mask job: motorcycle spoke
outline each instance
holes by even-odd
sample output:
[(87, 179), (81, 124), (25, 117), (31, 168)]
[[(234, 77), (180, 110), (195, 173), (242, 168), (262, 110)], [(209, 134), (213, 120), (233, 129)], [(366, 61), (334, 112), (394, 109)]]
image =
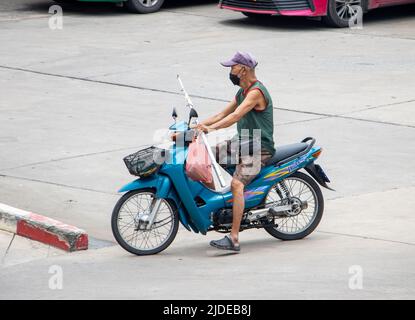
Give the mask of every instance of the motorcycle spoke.
[[(140, 221), (142, 214), (146, 215), (151, 213), (151, 208), (154, 204), (154, 195), (151, 193), (140, 193), (132, 196), (124, 202), (120, 209), (117, 222), (118, 231), (120, 235), (127, 244), (136, 249), (143, 250), (151, 250), (163, 245), (164, 242), (167, 241), (174, 229), (174, 217), (172, 208), (166, 200), (162, 200), (159, 209), (156, 213), (155, 221), (149, 230), (143, 229), (146, 225), (144, 220)], [(140, 230), (135, 229), (140, 227)]]
[[(132, 221), (128, 223), (121, 227), (119, 227), (120, 234), (123, 235), (126, 231), (130, 229), (129, 227), (133, 224), (134, 224), (134, 221)], [(121, 232), (122, 231), (124, 232)]]
[[(296, 214), (290, 211), (286, 213), (292, 216), (284, 217), (274, 217), (274, 222), (276, 218), (279, 223), (275, 229), (283, 233), (292, 234), (299, 233), (308, 228), (308, 227), (314, 220), (317, 212), (316, 201), (316, 194), (309, 185), (302, 180), (295, 177), (289, 177), (283, 180), (287, 187), (291, 201), (296, 201), (307, 202), (307, 207)], [(276, 193), (270, 192), (267, 199), (266, 204), (270, 206), (274, 206), (274, 199)], [(281, 203), (288, 204), (288, 199), (286, 198), (281, 201)], [(280, 191), (281, 187), (279, 187)]]
[(128, 203), (125, 203), (122, 209), (123, 210), (132, 217), (134, 218), (134, 214), (128, 206)]
[(132, 238), (133, 240), (134, 238), (138, 232), (139, 231), (133, 231), (133, 232), (128, 235), (129, 236), (124, 237), (124, 238), (127, 243), (131, 242)]

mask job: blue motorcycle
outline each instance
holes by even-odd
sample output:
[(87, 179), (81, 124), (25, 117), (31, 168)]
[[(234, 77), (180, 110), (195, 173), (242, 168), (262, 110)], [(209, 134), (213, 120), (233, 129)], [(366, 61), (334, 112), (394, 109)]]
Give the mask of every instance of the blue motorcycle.
[[(195, 132), (190, 127), (197, 122), (198, 115), (178, 76), (190, 110), (189, 121), (176, 122), (177, 112), (173, 111), (174, 124), (169, 129), (175, 133), (175, 139), (168, 148), (148, 147), (123, 159), (131, 174), (139, 178), (122, 187), (118, 192), (126, 192), (116, 204), (112, 214), (111, 224), (115, 240), (128, 252), (138, 255), (149, 255), (158, 253), (166, 249), (175, 238), (180, 224), (188, 230), (205, 235), (210, 231), (225, 233), (230, 232), (232, 221), (232, 207), (233, 199), (229, 184), (236, 165), (217, 163), (204, 133), (199, 133), (211, 159), (213, 177), (215, 188), (211, 189), (202, 183), (188, 178), (185, 171), (185, 163), (189, 144), (192, 143)], [(254, 228), (262, 228), (275, 238), (283, 240), (295, 240), (304, 238), (315, 230), (321, 220), (324, 209), (324, 199), (319, 185), (332, 190), (327, 184), (329, 180), (321, 167), (314, 163), (323, 150), (315, 145), (315, 139), (309, 137), (298, 143), (277, 147), (275, 153), (252, 182), (244, 189), (245, 207), (240, 229), (242, 231)], [(299, 170), (305, 170), (308, 174)]]

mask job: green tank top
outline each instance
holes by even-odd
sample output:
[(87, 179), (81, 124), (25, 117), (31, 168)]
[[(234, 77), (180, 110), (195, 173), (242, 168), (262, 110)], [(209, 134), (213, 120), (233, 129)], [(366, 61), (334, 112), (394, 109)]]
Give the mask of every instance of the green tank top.
[(243, 116), (237, 123), (237, 129), (239, 137), (241, 137), (241, 129), (248, 129), (249, 137), (252, 138), (254, 129), (261, 129), (261, 148), (268, 150), (272, 155), (275, 152), (273, 136), (273, 131), (274, 127), (273, 122), (273, 105), (271, 97), (268, 91), (265, 87), (260, 81), (256, 81), (245, 93), (242, 88), (237, 92), (236, 97), (237, 107), (242, 103), (249, 91), (256, 89), (261, 91), (265, 99), (267, 104), (265, 109), (260, 111), (253, 109)]

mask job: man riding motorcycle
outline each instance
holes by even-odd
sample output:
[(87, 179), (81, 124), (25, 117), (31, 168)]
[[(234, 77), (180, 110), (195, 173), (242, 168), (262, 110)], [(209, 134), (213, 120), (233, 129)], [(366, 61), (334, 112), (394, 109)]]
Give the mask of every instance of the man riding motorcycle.
[[(233, 211), (232, 228), (230, 234), (219, 240), (211, 241), (211, 245), (220, 249), (240, 251), (239, 232), (244, 209), (244, 189), (256, 176), (260, 172), (261, 166), (265, 165), (266, 161), (271, 158), (275, 151), (273, 137), (273, 104), (269, 92), (257, 78), (255, 72), (257, 61), (250, 53), (238, 52), (229, 60), (221, 63), (223, 66), (231, 68), (229, 76), (233, 84), (240, 87), (236, 95), (223, 111), (203, 121), (197, 125), (197, 129), (206, 133), (215, 130), (229, 127), (236, 123), (239, 140), (246, 134), (251, 142), (260, 133), (260, 149), (258, 153), (247, 152), (241, 152), (231, 184), (231, 189), (233, 196)], [(216, 159), (224, 152), (230, 152), (232, 142), (229, 140), (216, 146)]]

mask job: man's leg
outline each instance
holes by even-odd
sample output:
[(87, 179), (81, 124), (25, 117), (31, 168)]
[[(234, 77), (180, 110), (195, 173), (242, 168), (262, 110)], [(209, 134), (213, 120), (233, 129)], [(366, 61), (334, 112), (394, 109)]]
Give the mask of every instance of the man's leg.
[[(211, 241), (210, 244), (216, 248), (229, 250), (236, 251), (240, 251), (239, 240), (239, 232), (244, 209), (244, 183), (242, 182), (234, 176), (231, 183), (231, 189), (233, 197), (233, 216), (232, 227), (230, 235), (226, 235), (223, 239)], [(236, 171), (239, 171), (237, 165)]]
[(261, 168), (272, 155), (268, 152), (262, 152), (259, 163), (255, 161), (254, 157), (249, 156), (247, 157), (241, 157), (241, 162), (236, 166), (231, 185), (231, 188), (233, 196), (233, 221), (230, 235), (222, 239), (214, 241), (211, 241), (211, 245), (218, 248), (238, 251), (240, 250), (239, 241), (239, 232), (244, 209), (244, 187), (250, 183), (256, 176)]
[(239, 232), (242, 218), (244, 209), (244, 184), (236, 178), (233, 178), (231, 184), (231, 189), (233, 196), (233, 219), (231, 232), (230, 234), (231, 238), (235, 244), (239, 244)]
[(233, 221), (230, 236), (235, 244), (239, 244), (239, 232), (244, 210), (244, 187), (250, 183), (256, 176), (259, 173), (261, 165), (260, 159), (256, 159), (255, 156), (241, 156), (240, 162), (237, 166), (232, 180), (231, 187), (232, 192), (233, 196)]

